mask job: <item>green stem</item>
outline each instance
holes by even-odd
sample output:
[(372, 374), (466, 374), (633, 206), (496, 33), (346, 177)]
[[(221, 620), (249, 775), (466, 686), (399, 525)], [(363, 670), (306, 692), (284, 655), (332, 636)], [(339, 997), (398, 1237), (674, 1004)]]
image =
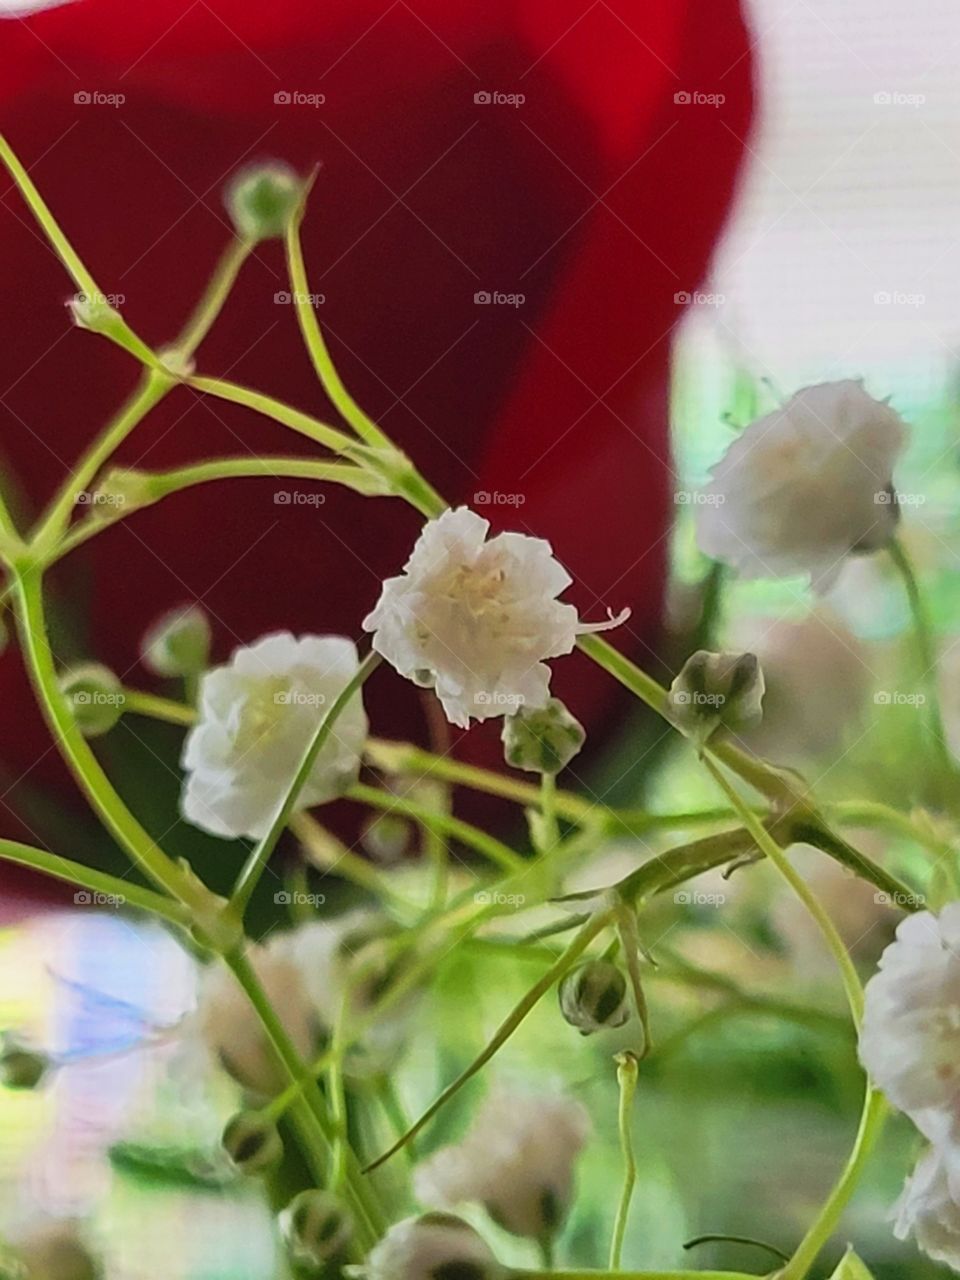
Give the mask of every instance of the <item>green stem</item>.
[(947, 747), (940, 703), (937, 669), (937, 656), (932, 627), (921, 589), (909, 557), (901, 541), (895, 537), (888, 545), (888, 552), (903, 582), (911, 614), (920, 669), (920, 676), (926, 694), (928, 718), (938, 767), (943, 775), (938, 798), (943, 798), (944, 780), (955, 775), (956, 767)]
[(778, 1274), (778, 1280), (803, 1280), (818, 1255), (833, 1233), (847, 1204), (850, 1199), (882, 1129), (887, 1113), (887, 1105), (881, 1094), (868, 1086), (853, 1148), (840, 1177), (822, 1208), (787, 1265)]
[(190, 924), (190, 914), (184, 906), (168, 897), (136, 884), (61, 857), (48, 851), (34, 848), (11, 840), (0, 839), (0, 860), (27, 867), (47, 876), (120, 901), (125, 904), (156, 915), (173, 924), (184, 927)]
[(143, 691), (125, 688), (123, 692), (124, 704), (124, 713), (138, 714), (153, 719), (185, 727), (192, 725), (197, 718), (194, 708), (179, 702)]
[(188, 385), (202, 393), (247, 407), (287, 427), (338, 454), (349, 456), (362, 456), (361, 447), (348, 435), (270, 396), (222, 379), (202, 377), (192, 377), (186, 380)]
[(194, 354), (208, 334), (220, 313), (246, 260), (255, 246), (254, 242), (234, 238), (229, 243), (220, 258), (204, 293), (174, 345), (176, 350), (182, 355), (188, 357)]
[(636, 1163), (633, 1149), (631, 1115), (639, 1071), (637, 1058), (625, 1050), (616, 1056), (619, 1091), (618, 1130), (624, 1165), (624, 1180), (616, 1216), (610, 1248), (609, 1267), (613, 1272), (620, 1269), (623, 1242), (636, 1178)]
[(133, 430), (166, 395), (174, 384), (174, 380), (158, 369), (146, 370), (138, 387), (117, 415), (90, 447), (62, 486), (31, 535), (31, 542), (38, 556), (48, 560), (67, 526), (80, 494), (85, 494), (103, 465)]
[(42, 574), (39, 568), (18, 566), (15, 570), (19, 629), (22, 649), (34, 689), (55, 742), (79, 785), (103, 823), (145, 875), (171, 896), (188, 906), (199, 916), (207, 916), (212, 905), (212, 895), (168, 857), (128, 810), (113, 788), (77, 725), (69, 705), (60, 691), (52, 652), (49, 644), (42, 591)]
[(305, 752), (295, 775), (269, 829), (252, 850), (238, 877), (230, 899), (230, 911), (241, 919), (281, 835), (295, 810), (300, 793), (308, 780), (319, 755), (326, 744), (337, 721), (381, 661), (380, 655), (371, 651), (358, 666), (356, 672), (344, 686), (322, 718)]
[(863, 1011), (863, 991), (859, 978), (848, 951), (828, 914), (801, 875), (797, 872), (781, 847), (746, 804), (707, 749), (703, 755), (703, 762), (708, 771), (724, 792), (733, 807), (738, 810), (745, 828), (755, 840), (759, 849), (769, 858), (803, 904), (818, 926), (838, 966), (854, 1022), (859, 1028)]
[(384, 903), (389, 903), (408, 915), (414, 905), (395, 890), (389, 878), (324, 828), (309, 814), (304, 812), (293, 816), (288, 825), (305, 849), (310, 863), (324, 872), (331, 872), (367, 891)]
[(557, 960), (525, 994), (502, 1023), (483, 1050), (434, 1101), (408, 1130), (404, 1136), (368, 1166), (365, 1172), (370, 1172), (383, 1164), (414, 1138), (446, 1103), (491, 1060), (548, 990), (568, 971), (589, 946), (596, 936), (612, 922), (612, 912), (608, 911), (591, 917)]
[(356, 784), (347, 793), (347, 797), (360, 803), (390, 813), (398, 813), (411, 818), (447, 837), (458, 840), (472, 848), (506, 872), (513, 873), (527, 869), (530, 864), (502, 842), (471, 824), (448, 814), (440, 813), (417, 803), (363, 784)]

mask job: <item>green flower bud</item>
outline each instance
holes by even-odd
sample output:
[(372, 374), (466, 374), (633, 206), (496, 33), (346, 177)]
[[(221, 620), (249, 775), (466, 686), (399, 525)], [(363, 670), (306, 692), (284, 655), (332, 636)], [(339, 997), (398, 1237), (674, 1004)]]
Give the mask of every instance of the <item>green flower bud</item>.
[(4, 1035), (0, 1055), (0, 1082), (9, 1089), (20, 1090), (33, 1090), (41, 1083), (47, 1072), (51, 1062), (44, 1053), (31, 1047), (14, 1035), (8, 1033)]
[(225, 204), (239, 236), (254, 241), (284, 236), (301, 197), (303, 186), (302, 180), (291, 167), (281, 162), (274, 161), (264, 164), (247, 167), (234, 176), (228, 184), (225, 193)]
[(105, 295), (90, 295), (80, 292), (66, 302), (76, 327), (100, 334), (110, 336), (125, 327), (121, 315)]
[(121, 684), (113, 672), (103, 665), (95, 663), (85, 663), (68, 669), (61, 674), (59, 680), (60, 689), (70, 704), (79, 728), (84, 736), (90, 738), (105, 734), (115, 726), (123, 713), (125, 698)]
[(552, 697), (544, 708), (534, 710), (522, 709), (515, 715), (505, 717), (501, 734), (506, 762), (512, 767), (538, 773), (557, 774), (578, 754), (585, 740), (585, 732), (582, 725), (569, 712), (563, 702)]
[(147, 631), (141, 643), (141, 654), (144, 665), (154, 674), (166, 677), (192, 676), (201, 673), (208, 666), (211, 640), (211, 629), (207, 613), (196, 604), (170, 610), (157, 619)]
[(90, 512), (99, 519), (106, 521), (114, 520), (157, 501), (164, 493), (158, 489), (156, 476), (148, 472), (118, 467), (107, 470), (94, 492)]
[(765, 686), (758, 660), (754, 654), (716, 653), (700, 650), (689, 658), (673, 682), (668, 695), (669, 707), (673, 720), (684, 732), (702, 743), (721, 725), (737, 733), (755, 727), (762, 717), (762, 702)]
[(246, 1175), (256, 1175), (270, 1170), (281, 1160), (283, 1153), (283, 1144), (276, 1125), (257, 1111), (243, 1111), (232, 1117), (223, 1131), (222, 1144), (232, 1163), (238, 1171)]
[(292, 1262), (304, 1267), (319, 1270), (331, 1259), (342, 1253), (351, 1239), (353, 1226), (349, 1211), (337, 1196), (331, 1192), (318, 1189), (309, 1189), (298, 1194), (280, 1215), (280, 1226)]
[(402, 859), (411, 846), (413, 830), (411, 824), (404, 818), (395, 814), (386, 813), (376, 816), (366, 823), (361, 835), (361, 842), (365, 852), (377, 862), (387, 866), (393, 865)]
[(585, 1036), (606, 1028), (621, 1027), (630, 1017), (625, 974), (609, 961), (594, 960), (577, 967), (564, 978), (559, 987), (559, 1004), (563, 1018)]

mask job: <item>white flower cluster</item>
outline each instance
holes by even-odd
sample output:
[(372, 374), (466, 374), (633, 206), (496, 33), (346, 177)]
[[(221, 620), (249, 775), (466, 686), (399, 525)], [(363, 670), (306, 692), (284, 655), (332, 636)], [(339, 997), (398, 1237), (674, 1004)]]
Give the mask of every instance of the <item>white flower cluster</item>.
[(815, 588), (822, 591), (833, 582), (849, 553), (882, 549), (894, 534), (899, 510), (893, 485), (893, 467), (906, 442), (906, 427), (894, 410), (869, 395), (860, 381), (846, 380), (807, 387), (797, 392), (784, 405), (752, 423), (733, 442), (711, 472), (712, 478), (698, 504), (698, 542), (706, 555), (734, 566), (744, 577), (757, 578), (808, 574)]
[(960, 901), (944, 907), (938, 916), (928, 911), (912, 915), (900, 923), (895, 941), (884, 951), (877, 974), (867, 983), (864, 1018), (860, 1039), (860, 1057), (871, 1078), (895, 1106), (908, 1115), (931, 1144), (908, 1180), (896, 1209), (896, 1234), (901, 1240), (912, 1233), (927, 1255), (960, 1271)]
[(550, 671), (543, 660), (571, 653), (578, 634), (616, 624), (628, 615), (598, 626), (580, 624), (576, 608), (557, 599), (572, 581), (545, 540), (513, 532), (500, 533), (488, 541), (489, 522), (465, 507), (448, 511), (425, 526), (401, 575), (386, 581), (376, 607), (363, 622), (364, 629), (373, 633), (373, 646), (398, 672), (421, 686), (434, 689), (450, 722), (466, 729), (472, 720), (484, 720), (548, 705)]

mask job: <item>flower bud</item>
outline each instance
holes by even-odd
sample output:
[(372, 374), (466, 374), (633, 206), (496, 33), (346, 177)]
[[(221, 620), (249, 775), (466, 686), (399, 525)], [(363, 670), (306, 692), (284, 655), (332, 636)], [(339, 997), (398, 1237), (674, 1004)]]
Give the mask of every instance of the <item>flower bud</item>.
[(14, 1035), (8, 1033), (4, 1035), (0, 1055), (0, 1082), (9, 1089), (20, 1090), (33, 1090), (40, 1084), (46, 1074), (50, 1064), (49, 1058), (42, 1052), (31, 1047)]
[(223, 1131), (222, 1144), (232, 1163), (238, 1171), (246, 1175), (256, 1175), (267, 1171), (278, 1164), (283, 1154), (283, 1145), (276, 1125), (258, 1111), (242, 1111), (232, 1117)]
[(368, 1280), (498, 1280), (506, 1274), (488, 1245), (475, 1230), (460, 1218), (442, 1213), (429, 1213), (416, 1218), (409, 1218), (394, 1225), (370, 1254), (360, 1272)]
[(125, 516), (133, 511), (152, 504), (164, 495), (157, 483), (157, 476), (151, 473), (134, 469), (115, 467), (107, 470), (96, 487), (91, 505), (91, 514), (101, 520), (110, 521)]
[(69, 703), (82, 734), (89, 738), (103, 735), (115, 726), (123, 713), (125, 698), (120, 682), (110, 669), (98, 663), (85, 663), (68, 669), (61, 673), (59, 683), (61, 691)]
[(283, 237), (303, 192), (303, 183), (291, 167), (281, 162), (274, 161), (245, 168), (233, 177), (227, 186), (225, 194), (225, 204), (239, 236), (246, 240), (256, 241), (277, 237)]
[(562, 1015), (570, 1025), (579, 1029), (582, 1035), (588, 1035), (602, 1029), (620, 1027), (629, 1019), (630, 1012), (627, 996), (627, 984), (625, 976), (617, 966), (607, 961), (594, 960), (577, 967), (564, 978), (559, 987), (559, 1002)]
[(720, 724), (733, 731), (742, 731), (755, 727), (762, 717), (762, 701), (765, 685), (758, 660), (754, 654), (714, 653), (700, 649), (688, 659), (670, 687), (668, 701), (673, 720), (685, 733), (703, 743)]
[(110, 336), (123, 327), (123, 321), (118, 310), (102, 295), (90, 295), (80, 292), (66, 302), (75, 325), (79, 328), (100, 334)]
[(298, 1194), (280, 1215), (280, 1225), (291, 1260), (300, 1266), (319, 1270), (330, 1260), (343, 1252), (350, 1240), (354, 1228), (347, 1208), (333, 1192), (310, 1188)]
[(377, 815), (367, 822), (361, 834), (361, 843), (365, 852), (379, 864), (390, 866), (400, 861), (411, 847), (413, 831), (411, 824), (398, 814), (385, 813)]
[(209, 661), (211, 630), (207, 613), (196, 604), (173, 609), (160, 616), (147, 631), (141, 642), (141, 657), (146, 668), (158, 676), (177, 677), (197, 675), (206, 669)]
[(542, 774), (557, 774), (579, 753), (585, 740), (585, 732), (582, 726), (571, 714), (561, 700), (551, 697), (544, 708), (530, 710), (522, 708), (516, 715), (505, 717), (501, 735), (506, 763), (512, 767)]

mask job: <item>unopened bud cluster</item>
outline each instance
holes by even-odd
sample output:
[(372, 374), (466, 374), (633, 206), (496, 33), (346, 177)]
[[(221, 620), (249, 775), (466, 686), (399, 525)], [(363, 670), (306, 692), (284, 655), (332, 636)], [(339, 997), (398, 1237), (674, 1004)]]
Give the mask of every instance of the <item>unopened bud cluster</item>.
[(757, 657), (750, 653), (715, 653), (700, 649), (688, 659), (671, 685), (668, 697), (670, 713), (677, 726), (694, 739), (703, 742), (721, 725), (735, 732), (741, 732), (756, 726), (762, 717), (762, 700), (764, 693), (764, 680)]

